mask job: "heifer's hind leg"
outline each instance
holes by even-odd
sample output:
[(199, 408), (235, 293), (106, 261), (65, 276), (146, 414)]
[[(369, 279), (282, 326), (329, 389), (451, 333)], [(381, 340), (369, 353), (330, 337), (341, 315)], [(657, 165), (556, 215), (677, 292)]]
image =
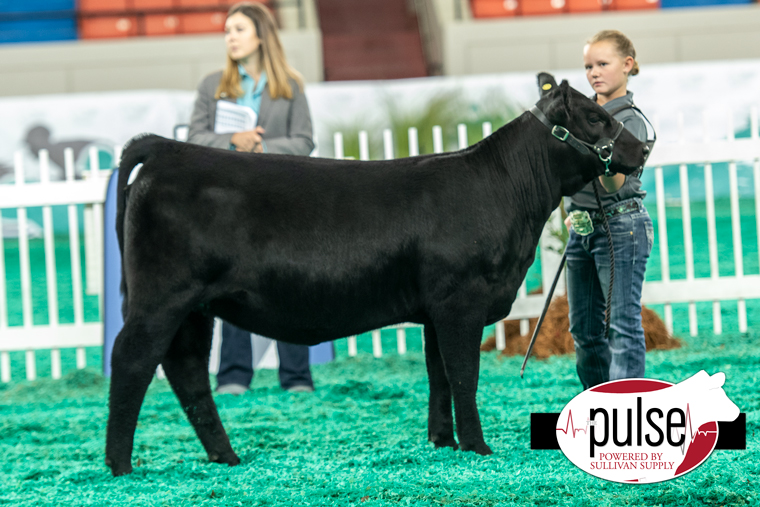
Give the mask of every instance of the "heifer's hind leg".
[(425, 353), (429, 382), (430, 396), (429, 403), (428, 440), (434, 443), (436, 447), (450, 447), (454, 449), (459, 448), (454, 437), (454, 428), (452, 412), (452, 396), (450, 386), (447, 378), (439, 348), (437, 336), (435, 330), (430, 323), (424, 326), (425, 346)]
[(461, 449), (484, 455), (493, 454), (484, 440), (476, 402), (476, 396), (479, 373), (480, 346), (485, 318), (480, 317), (478, 312), (467, 310), (467, 304), (443, 309), (434, 320), (438, 346), (453, 398), (455, 411), (456, 431)]
[(115, 341), (112, 356), (112, 373), (109, 398), (109, 411), (106, 440), (106, 462), (115, 476), (127, 474), (132, 471), (131, 460), (134, 436), (140, 409), (147, 389), (158, 366), (166, 353), (174, 333), (174, 328), (158, 315), (150, 317), (129, 317)]
[(178, 330), (162, 363), (165, 373), (187, 416), (206, 451), (210, 461), (236, 466), (240, 461), (232, 449), (227, 435), (222, 425), (211, 392), (208, 369), (213, 323), (213, 317), (204, 315), (198, 312), (193, 312), (187, 317)]

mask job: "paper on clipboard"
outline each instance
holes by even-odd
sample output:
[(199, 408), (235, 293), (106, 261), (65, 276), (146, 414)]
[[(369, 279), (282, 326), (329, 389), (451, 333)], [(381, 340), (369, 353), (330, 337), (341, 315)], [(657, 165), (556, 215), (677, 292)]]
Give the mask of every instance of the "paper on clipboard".
[(214, 132), (217, 134), (224, 134), (250, 131), (255, 128), (257, 121), (257, 115), (251, 108), (222, 100), (218, 100), (217, 105)]

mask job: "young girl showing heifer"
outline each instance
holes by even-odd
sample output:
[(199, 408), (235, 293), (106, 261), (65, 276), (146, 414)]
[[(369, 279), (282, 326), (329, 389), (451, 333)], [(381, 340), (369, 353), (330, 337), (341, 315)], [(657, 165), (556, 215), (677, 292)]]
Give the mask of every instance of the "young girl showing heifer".
[[(653, 244), (653, 225), (648, 213), (642, 202), (647, 193), (641, 189), (640, 172), (628, 175), (610, 173), (592, 182), (570, 198), (565, 198), (565, 209), (572, 214), (566, 221), (569, 229), (572, 222), (567, 249), (567, 288), (570, 328), (575, 344), (578, 375), (585, 389), (615, 379), (644, 377), (645, 368), (645, 340), (641, 318), (641, 294), (646, 265)], [(633, 104), (633, 94), (627, 90), (628, 78), (639, 73), (635, 50), (629, 38), (617, 31), (605, 30), (592, 37), (584, 48), (583, 57), (587, 78), (595, 93), (592, 99), (609, 112), (640, 140), (647, 141), (647, 129), (644, 121)], [(605, 328), (605, 310), (612, 271), (613, 277), (608, 334)], [(610, 256), (610, 249), (600, 207), (604, 209), (611, 235), (614, 255)]]

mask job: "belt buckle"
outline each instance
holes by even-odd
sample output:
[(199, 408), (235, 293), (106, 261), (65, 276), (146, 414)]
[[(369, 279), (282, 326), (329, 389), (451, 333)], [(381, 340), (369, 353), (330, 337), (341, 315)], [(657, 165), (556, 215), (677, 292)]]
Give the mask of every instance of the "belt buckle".
[(572, 227), (575, 232), (581, 236), (585, 236), (590, 234), (594, 231), (593, 220), (588, 211), (582, 210), (572, 210), (569, 215)]

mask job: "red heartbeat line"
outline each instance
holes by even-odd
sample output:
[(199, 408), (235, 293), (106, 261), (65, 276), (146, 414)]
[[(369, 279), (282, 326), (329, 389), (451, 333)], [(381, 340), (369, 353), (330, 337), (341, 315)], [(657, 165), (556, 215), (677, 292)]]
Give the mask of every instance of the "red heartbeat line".
[(577, 432), (582, 432), (585, 434), (587, 434), (589, 424), (589, 420), (587, 419), (585, 428), (574, 428), (572, 416), (572, 412), (570, 409), (566, 426), (564, 429), (560, 428), (555, 428), (556, 431), (563, 431), (567, 436), (568, 429), (572, 429), (573, 432), (572, 435), (574, 439)]
[[(690, 434), (690, 444), (693, 443), (697, 436), (701, 434), (705, 436), (708, 434), (715, 434), (719, 433), (716, 431), (700, 430), (698, 429), (696, 433), (694, 433), (690, 415), (690, 408), (687, 402), (686, 417), (686, 425), (684, 429), (684, 436), (686, 435), (687, 429)], [(685, 448), (686, 444), (684, 438), (684, 443), (680, 446), (682, 454), (685, 454)]]

